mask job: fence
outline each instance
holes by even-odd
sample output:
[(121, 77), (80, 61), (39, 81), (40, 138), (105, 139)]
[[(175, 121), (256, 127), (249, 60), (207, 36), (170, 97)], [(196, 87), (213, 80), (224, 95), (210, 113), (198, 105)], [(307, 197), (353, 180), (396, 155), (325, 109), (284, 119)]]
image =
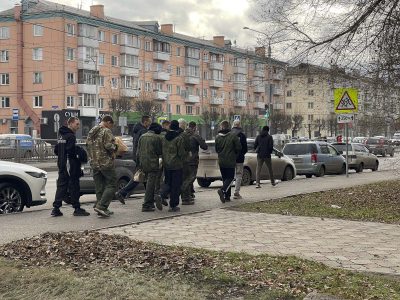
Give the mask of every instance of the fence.
[(29, 139), (4, 138), (0, 140), (0, 160), (4, 160), (16, 162), (20, 163), (21, 162), (26, 163), (38, 161), (49, 161), (56, 160), (56, 157), (54, 153), (54, 146), (57, 142), (57, 140), (30, 139)]

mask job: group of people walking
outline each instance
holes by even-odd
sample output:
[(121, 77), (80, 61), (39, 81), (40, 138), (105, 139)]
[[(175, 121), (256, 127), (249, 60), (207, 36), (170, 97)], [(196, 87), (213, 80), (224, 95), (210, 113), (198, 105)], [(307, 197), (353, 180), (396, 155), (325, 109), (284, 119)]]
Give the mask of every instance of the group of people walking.
[[(133, 158), (136, 163), (137, 171), (135, 175), (123, 189), (116, 191), (115, 159), (118, 153), (118, 144), (112, 133), (114, 122), (111, 116), (104, 116), (100, 124), (91, 129), (86, 140), (87, 152), (77, 145), (75, 134), (80, 126), (80, 120), (74, 116), (69, 119), (66, 126), (62, 126), (59, 130), (59, 138), (55, 150), (58, 160), (59, 176), (57, 182), (57, 190), (51, 215), (55, 217), (63, 215), (60, 209), (63, 201), (72, 205), (74, 209), (73, 216), (87, 216), (91, 214), (80, 207), (79, 198), (80, 194), (79, 179), (82, 175), (81, 165), (89, 160), (93, 173), (96, 195), (94, 210), (100, 216), (109, 217), (114, 213), (108, 209), (112, 199), (117, 199), (125, 205), (125, 200), (133, 191), (140, 182), (144, 182), (146, 188), (142, 211), (147, 212), (162, 210), (164, 206), (169, 206), (169, 212), (180, 212), (179, 204), (192, 206), (195, 202), (195, 191), (193, 185), (196, 178), (199, 161), (199, 149), (207, 150), (208, 146), (202, 137), (197, 133), (197, 125), (194, 121), (187, 123), (184, 119), (165, 121), (161, 124), (152, 123), (150, 116), (143, 116), (140, 123), (136, 124), (133, 130)], [(222, 121), (215, 142), (215, 148), (218, 155), (218, 161), (224, 186), (218, 190), (219, 199), (224, 203), (231, 200), (231, 184), (236, 180), (233, 199), (241, 199), (240, 190), (245, 155), (248, 151), (247, 146), (246, 136), (240, 126), (240, 121), (235, 120), (231, 129), (228, 121)], [(271, 164), (271, 156), (273, 144), (272, 138), (268, 133), (269, 127), (265, 126), (261, 134), (257, 136), (255, 144), (258, 152), (257, 187), (260, 187), (260, 173), (262, 165), (265, 161), (270, 172), (271, 182), (275, 186)], [(140, 173), (144, 174), (142, 179), (138, 179)]]

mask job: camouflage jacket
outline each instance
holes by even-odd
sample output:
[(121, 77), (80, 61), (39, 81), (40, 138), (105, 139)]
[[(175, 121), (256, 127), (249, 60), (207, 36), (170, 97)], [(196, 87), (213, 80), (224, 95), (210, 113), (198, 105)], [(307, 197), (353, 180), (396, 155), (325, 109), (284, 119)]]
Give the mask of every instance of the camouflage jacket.
[(162, 140), (162, 150), (163, 166), (168, 170), (175, 170), (182, 169), (184, 160), (187, 154), (184, 144), (184, 140), (180, 132), (169, 130), (165, 136)]
[(97, 125), (91, 129), (89, 133), (86, 141), (88, 154), (90, 159), (90, 164), (93, 169), (109, 169), (114, 167), (114, 160), (117, 147), (115, 143), (115, 139), (110, 129)]
[(139, 140), (138, 145), (137, 156), (140, 168), (146, 173), (159, 170), (159, 158), (162, 153), (162, 138), (159, 134), (155, 134), (153, 131), (149, 131), (142, 135)]
[(190, 165), (198, 165), (199, 163), (199, 147), (204, 150), (205, 150), (209, 149), (205, 141), (197, 132), (193, 131), (193, 129), (187, 128), (184, 133), (185, 134), (189, 137), (190, 147), (190, 151), (185, 161), (185, 164)]

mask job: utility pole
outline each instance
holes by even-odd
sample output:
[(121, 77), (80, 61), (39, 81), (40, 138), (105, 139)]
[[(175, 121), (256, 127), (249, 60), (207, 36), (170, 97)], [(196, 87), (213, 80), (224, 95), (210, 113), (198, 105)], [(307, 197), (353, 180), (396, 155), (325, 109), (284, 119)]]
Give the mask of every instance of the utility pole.
[(99, 123), (100, 123), (99, 120), (99, 81), (100, 75), (99, 77), (98, 62), (98, 52), (96, 52), (95, 63), (95, 67), (96, 77), (95, 75), (96, 83), (96, 93), (95, 110), (95, 125)]

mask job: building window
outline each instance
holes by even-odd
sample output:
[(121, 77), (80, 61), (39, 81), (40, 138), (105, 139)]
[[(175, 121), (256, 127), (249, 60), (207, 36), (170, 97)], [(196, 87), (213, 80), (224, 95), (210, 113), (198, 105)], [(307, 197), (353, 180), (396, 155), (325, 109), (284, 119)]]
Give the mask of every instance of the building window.
[(308, 121), (313, 121), (313, 115), (308, 115)]
[(176, 114), (180, 114), (181, 113), (180, 109), (180, 105), (176, 105)]
[(79, 105), (85, 107), (95, 107), (96, 94), (80, 94), (79, 97), (79, 101), (80, 101)]
[(72, 96), (67, 96), (66, 103), (67, 108), (73, 108), (74, 106), (74, 97)]
[(33, 32), (34, 36), (43, 36), (44, 27), (42, 25), (38, 24), (34, 24), (33, 27)]
[(286, 94), (288, 94), (285, 96), (290, 97), (292, 96), (292, 91), (290, 90), (288, 90)]
[(181, 87), (179, 86), (177, 86), (176, 89), (177, 94), (180, 95), (181, 95)]
[(200, 59), (200, 49), (196, 48), (187, 47), (186, 50), (186, 57), (196, 59)]
[(145, 44), (145, 51), (152, 51), (152, 43), (150, 41), (146, 41)]
[(192, 115), (193, 113), (193, 106), (186, 106), (186, 114), (188, 115)]
[(0, 27), (0, 39), (9, 39), (9, 27)]
[(151, 82), (145, 82), (145, 90), (146, 92), (150, 92), (151, 90)]
[(314, 90), (308, 90), (308, 95), (310, 96), (314, 96)]
[(9, 60), (9, 51), (7, 50), (0, 50), (0, 62), (8, 62)]
[(36, 84), (41, 84), (43, 83), (42, 72), (34, 72), (33, 75), (33, 83)]
[(116, 66), (118, 66), (118, 57), (116, 56), (111, 56), (111, 65), (115, 67)]
[(313, 109), (314, 107), (314, 103), (312, 102), (308, 102), (308, 109)]
[(207, 98), (208, 96), (208, 90), (207, 89), (203, 89), (203, 97)]
[(36, 108), (41, 108), (43, 105), (43, 97), (41, 96), (34, 96), (33, 99), (33, 107)]
[(203, 53), (203, 60), (204, 62), (208, 62), (209, 60), (209, 54), (207, 53)]
[(292, 78), (287, 78), (286, 81), (288, 85), (292, 84)]
[(33, 49), (33, 54), (32, 59), (35, 60), (43, 60), (43, 48), (33, 48), (32, 51)]
[(99, 109), (103, 109), (104, 107), (104, 99), (103, 98), (99, 98), (98, 101), (98, 107)]
[(308, 84), (313, 84), (314, 82), (314, 78), (310, 77), (309, 79), (308, 77)]
[(208, 80), (208, 72), (204, 71), (206, 72), (203, 72), (203, 78), (204, 80)]
[(121, 76), (121, 87), (127, 89), (131, 89), (138, 90), (139, 88), (139, 82), (138, 77), (130, 76)]
[(106, 41), (105, 40), (105, 32), (100, 30), (98, 32), (98, 40), (102, 42)]
[(75, 35), (75, 25), (73, 24), (66, 24), (66, 28), (67, 34), (68, 36), (72, 36)]
[(118, 87), (118, 78), (111, 78), (111, 88), (113, 89), (117, 89)]
[(100, 65), (104, 65), (105, 63), (105, 54), (101, 53), (99, 54), (98, 63)]
[(98, 31), (97, 27), (87, 24), (78, 24), (78, 28), (79, 36), (84, 37), (86, 37), (92, 39), (97, 39), (98, 35)]
[(67, 84), (74, 84), (75, 82), (75, 78), (74, 74), (75, 75), (74, 73), (69, 73), (68, 71), (67, 76)]
[(73, 61), (75, 58), (75, 49), (71, 48), (67, 48), (67, 60)]
[(106, 77), (102, 76), (97, 77), (99, 78), (99, 85), (100, 87), (104, 87), (105, 85), (105, 78)]
[(10, 98), (8, 97), (0, 97), (0, 107), (3, 108), (9, 108), (10, 106)]
[[(196, 107), (196, 115), (200, 115), (200, 107)], [(223, 108), (221, 108), (221, 114), (223, 114)]]
[(167, 113), (171, 113), (171, 104), (167, 104)]
[(10, 81), (9, 80), (9, 74), (7, 73), (4, 73), (0, 74), (0, 85), (9, 85)]
[(176, 50), (176, 56), (181, 56), (181, 47), (177, 47)]
[(80, 69), (78, 71), (78, 84), (96, 85), (96, 79), (98, 75), (98, 72), (90, 70)]
[(292, 109), (292, 103), (286, 103), (286, 109)]
[(176, 74), (177, 76), (181, 76), (181, 67), (177, 66), (176, 69)]
[(155, 41), (154, 39), (153, 44), (153, 50), (157, 52), (171, 53), (171, 48), (169, 43), (165, 42)]
[(135, 68), (139, 68), (139, 57), (134, 55), (124, 54), (121, 55), (120, 66), (123, 67), (128, 67)]
[(168, 93), (172, 93), (172, 85), (171, 84), (167, 84), (167, 89)]
[(118, 44), (118, 34), (112, 34), (112, 40), (111, 38), (112, 44)]

